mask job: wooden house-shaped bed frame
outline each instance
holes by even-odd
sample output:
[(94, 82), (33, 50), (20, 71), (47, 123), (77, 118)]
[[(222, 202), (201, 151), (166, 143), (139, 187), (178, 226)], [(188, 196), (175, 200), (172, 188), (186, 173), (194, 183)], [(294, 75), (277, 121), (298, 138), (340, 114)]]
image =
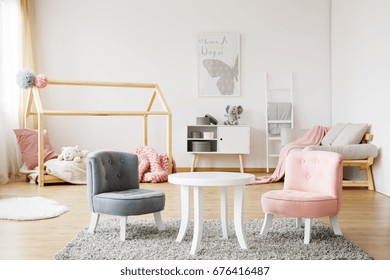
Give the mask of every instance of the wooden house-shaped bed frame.
[[(169, 161), (169, 170), (171, 173), (172, 167), (172, 116), (168, 105), (158, 85), (153, 83), (134, 83), (112, 82), (77, 81), (70, 81), (48, 80), (48, 86), (76, 86), (126, 88), (130, 88), (151, 89), (151, 95), (145, 111), (75, 111), (45, 110), (42, 105), (39, 89), (35, 87), (30, 88), (28, 92), (27, 103), (25, 113), (25, 127), (29, 122), (30, 118), (37, 117), (38, 133), (38, 164), (39, 170), (38, 183), (39, 187), (44, 186), (45, 182), (50, 183), (61, 181), (50, 175), (44, 174), (44, 119), (49, 116), (134, 116), (143, 117), (143, 144), (148, 146), (148, 117), (152, 115), (155, 116), (162, 116), (166, 118), (166, 151)], [(161, 111), (152, 111), (152, 107), (155, 101), (156, 97), (160, 100), (163, 110)]]

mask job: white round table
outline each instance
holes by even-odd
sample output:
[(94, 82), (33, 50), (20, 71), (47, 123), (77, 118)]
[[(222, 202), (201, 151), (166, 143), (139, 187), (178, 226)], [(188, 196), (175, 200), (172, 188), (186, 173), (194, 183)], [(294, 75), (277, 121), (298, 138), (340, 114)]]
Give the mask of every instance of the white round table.
[(199, 251), (203, 228), (203, 187), (219, 187), (221, 192), (221, 216), (222, 238), (228, 239), (227, 228), (227, 187), (234, 187), (234, 225), (237, 238), (242, 249), (247, 249), (246, 240), (243, 231), (243, 222), (244, 186), (255, 182), (255, 176), (251, 174), (230, 172), (182, 172), (168, 175), (168, 182), (173, 184), (180, 185), (181, 191), (181, 223), (179, 232), (176, 241), (181, 242), (185, 235), (189, 224), (190, 204), (190, 190), (193, 189), (194, 209), (194, 232), (191, 250), (191, 254), (195, 255)]

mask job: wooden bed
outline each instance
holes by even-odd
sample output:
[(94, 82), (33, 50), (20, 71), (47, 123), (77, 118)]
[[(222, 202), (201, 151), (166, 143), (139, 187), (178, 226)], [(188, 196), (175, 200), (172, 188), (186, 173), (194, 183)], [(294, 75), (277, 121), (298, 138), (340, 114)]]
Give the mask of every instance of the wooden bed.
[[(25, 127), (29, 123), (30, 119), (36, 117), (38, 130), (38, 159), (39, 175), (38, 184), (41, 188), (45, 183), (54, 183), (60, 181), (53, 176), (44, 174), (44, 121), (46, 117), (53, 116), (118, 116), (143, 117), (143, 144), (148, 146), (148, 117), (152, 115), (155, 116), (162, 116), (166, 118), (166, 127), (167, 131), (166, 136), (166, 150), (169, 160), (169, 170), (172, 171), (172, 115), (167, 103), (158, 85), (153, 83), (134, 83), (112, 82), (77, 81), (70, 81), (48, 80), (48, 87), (55, 86), (75, 86), (125, 88), (129, 88), (150, 89), (151, 95), (148, 103), (144, 111), (80, 111), (46, 110), (43, 108), (39, 89), (35, 87), (30, 88), (28, 92), (27, 103), (25, 113)], [(163, 111), (152, 111), (151, 108), (157, 96), (163, 108)], [(144, 91), (139, 93), (145, 94)]]

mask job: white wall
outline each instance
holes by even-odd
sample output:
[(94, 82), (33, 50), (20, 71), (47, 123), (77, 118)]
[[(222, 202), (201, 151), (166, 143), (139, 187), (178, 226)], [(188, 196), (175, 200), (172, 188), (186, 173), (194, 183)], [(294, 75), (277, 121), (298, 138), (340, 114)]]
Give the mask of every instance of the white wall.
[(388, 124), (389, 115), (390, 75), (390, 38), (389, 34), (390, 26), (390, 0), (333, 0), (332, 5), (332, 106), (333, 110), (332, 119), (333, 123), (342, 122), (365, 122), (370, 124), (374, 139), (373, 143), (379, 147), (379, 156), (375, 160), (373, 167), (374, 178), (377, 191), (390, 195), (390, 174), (385, 172), (389, 167), (387, 163), (390, 159), (390, 150), (386, 148), (390, 141), (390, 132)]
[[(191, 155), (186, 153), (186, 124), (195, 124), (196, 117), (208, 113), (214, 115), (222, 124), (226, 105), (243, 105), (244, 113), (240, 123), (251, 125), (251, 154), (243, 158), (246, 167), (265, 167), (265, 109), (264, 72), (269, 72), (280, 79), (291, 71), (295, 72), (296, 81), (295, 112), (296, 127), (308, 128), (314, 125), (331, 125), (330, 64), (330, 0), (212, 0), (130, 0), (86, 0), (82, 1), (72, 0), (63, 1), (35, 0), (38, 71), (44, 73), (51, 79), (141, 82), (158, 82), (173, 113), (173, 154), (179, 167), (190, 167)], [(197, 97), (196, 89), (197, 79), (197, 35), (201, 32), (239, 32), (241, 36), (241, 97)], [(45, 120), (52, 143), (57, 151), (63, 146), (78, 145), (83, 149), (92, 150), (106, 148), (130, 151), (142, 144), (141, 121), (111, 118), (50, 117)], [(58, 93), (53, 92), (55, 87), (44, 89), (44, 106), (48, 108), (123, 109), (138, 107), (134, 110), (144, 110), (146, 103), (135, 97), (120, 99), (120, 95), (110, 92), (108, 101), (96, 92), (81, 93), (79, 89)], [(165, 126), (156, 119), (152, 126), (150, 146), (163, 153), (166, 144), (161, 136), (165, 134)], [(224, 167), (239, 166), (236, 157), (220, 156), (200, 159), (199, 166)]]

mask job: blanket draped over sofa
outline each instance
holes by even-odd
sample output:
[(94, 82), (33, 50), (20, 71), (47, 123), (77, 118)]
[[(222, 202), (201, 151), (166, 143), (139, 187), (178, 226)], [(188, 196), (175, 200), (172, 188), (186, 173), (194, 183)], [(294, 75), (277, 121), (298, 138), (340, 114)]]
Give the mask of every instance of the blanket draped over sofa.
[(256, 177), (256, 180), (254, 184), (261, 184), (270, 183), (278, 181), (283, 178), (285, 171), (285, 160), (288, 154), (292, 149), (296, 148), (300, 148), (313, 145), (320, 145), (323, 138), (328, 131), (330, 127), (318, 126), (314, 126), (296, 140), (283, 146), (280, 152), (279, 159), (278, 163), (272, 175), (268, 176)]

